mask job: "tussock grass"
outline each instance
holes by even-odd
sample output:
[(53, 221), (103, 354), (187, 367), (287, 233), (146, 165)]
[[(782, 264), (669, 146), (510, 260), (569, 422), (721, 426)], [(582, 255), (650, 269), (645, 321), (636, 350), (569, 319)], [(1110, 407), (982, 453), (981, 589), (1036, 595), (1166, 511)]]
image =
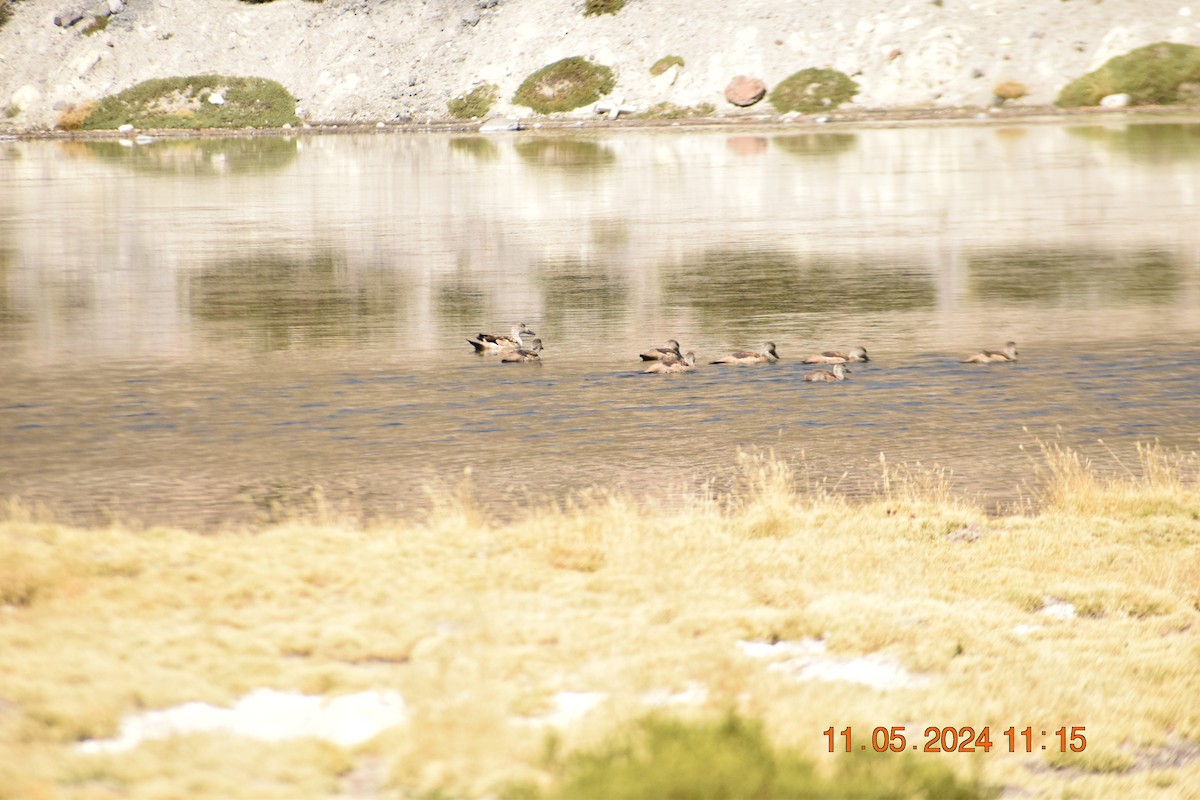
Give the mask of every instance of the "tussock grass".
[(548, 65), (528, 76), (518, 89), (513, 98), (514, 103), (527, 106), (542, 114), (569, 111), (595, 102), (612, 91), (615, 85), (615, 78), (610, 67), (594, 63), (582, 57), (577, 56), (566, 58)]
[(451, 99), (447, 104), (448, 110), (452, 117), (462, 119), (483, 118), (489, 113), (498, 96), (498, 88), (495, 84), (485, 83), (475, 87), (471, 90)]
[(685, 67), (685, 61), (681, 56), (673, 55), (667, 55), (657, 60), (651, 67), (649, 71), (651, 75), (656, 77), (665, 73), (673, 67), (677, 66), (681, 68)]
[(69, 104), (61, 111), (54, 126), (67, 131), (79, 130), (95, 108), (93, 103), (84, 103), (79, 105)]
[(1059, 511), (1107, 517), (1140, 518), (1162, 516), (1200, 519), (1200, 458), (1197, 454), (1165, 450), (1157, 446), (1141, 444), (1137, 447), (1137, 463), (1131, 466), (1122, 463), (1116, 455), (1112, 456), (1120, 471), (1114, 475), (1106, 475), (1096, 469), (1092, 462), (1075, 451), (1056, 443), (1042, 443), (1041, 448), (1044, 498), (1048, 508)]
[(792, 74), (776, 85), (769, 94), (768, 101), (781, 113), (795, 112), (810, 113), (833, 109), (852, 99), (858, 91), (858, 84), (842, 72), (831, 69), (808, 68)]
[(1177, 43), (1160, 42), (1136, 49), (1124, 55), (1112, 58), (1096, 70), (1076, 79), (1063, 88), (1055, 103), (1061, 107), (1074, 107), (1096, 105), (1107, 95), (1128, 93), (1135, 105), (1195, 104), (1200, 101), (1200, 47)]
[(761, 727), (732, 713), (717, 719), (688, 722), (652, 714), (593, 750), (579, 752), (552, 764), (561, 777), (559, 784), (547, 793), (533, 785), (511, 786), (504, 793), (505, 800), (593, 800), (597, 798), (719, 800), (729, 798), (823, 798), (827, 800), (883, 800), (902, 796), (962, 800), (996, 797), (996, 793), (978, 785), (977, 781), (959, 781), (950, 769), (940, 764), (923, 763), (910, 755), (884, 760), (858, 754), (838, 759), (835, 774), (822, 777), (811, 760), (793, 751), (773, 747), (762, 732)]
[[(772, 454), (743, 454), (725, 491), (700, 490), (674, 510), (599, 489), (558, 504), (519, 510), (509, 523), (488, 518), (464, 484), (435, 493), (434, 509), (420, 522), (359, 525), (323, 513), (211, 537), (167, 528), (72, 528), (11, 505), (0, 523), (0, 797), (317, 797), (344, 794), (481, 797), (507, 786), (535, 785), (552, 794), (572, 784), (572, 754), (604, 753), (644, 723), (650, 694), (704, 687), (696, 703), (660, 711), (664, 718), (706, 723), (732, 711), (769, 741), (775, 758), (803, 758), (823, 781), (840, 769), (821, 731), (851, 726), (863, 742), (874, 726), (902, 725), (917, 744), (926, 726), (991, 726), (993, 743), (1005, 728), (1086, 726), (1088, 750), (1070, 757), (1058, 753), (914, 754), (912, 764), (956, 780), (1009, 785), (1037, 796), (1144, 796), (1164, 785), (1200, 785), (1200, 759), (1182, 756), (1152, 770), (1139, 767), (1141, 754), (1169, 746), (1186, 755), (1200, 738), (1200, 638), (1200, 489), (1193, 475), (1194, 457), (1147, 447), (1127, 473), (1110, 478), (1065, 448), (1044, 451), (1045, 510), (998, 518), (948, 494), (944, 474), (881, 461), (877, 496), (858, 503)], [(195, 701), (227, 705), (257, 687), (333, 695), (395, 688), (410, 706), (410, 721), (349, 752), (310, 740), (270, 744), (214, 735), (177, 737), (102, 757), (75, 752), (75, 741), (115, 735), (123, 715)], [(800, 681), (740, 652), (738, 640), (791, 641), (819, 637), (832, 658), (889, 657), (924, 683), (885, 691), (847, 682)], [(599, 692), (605, 702), (556, 734), (539, 721), (559, 692)], [(1076, 605), (1071, 619), (1043, 613), (1056, 600)], [(888, 783), (895, 766), (868, 752)]]
[(637, 115), (644, 119), (660, 119), (667, 120), (704, 118), (713, 116), (717, 110), (712, 103), (703, 103), (692, 106), (683, 106), (665, 101), (655, 104)]
[(625, 0), (585, 0), (584, 7), (584, 16), (595, 16), (607, 14), (614, 15), (618, 13), (625, 5)]
[(1012, 80), (1005, 80), (997, 84), (993, 89), (993, 94), (999, 104), (1011, 100), (1016, 100), (1026, 96), (1028, 93), (1028, 89), (1026, 85), (1020, 82)]
[[(280, 83), (263, 78), (216, 75), (201, 75), (148, 80), (98, 101), (81, 126), (86, 130), (115, 129), (124, 124), (131, 124), (138, 128), (189, 129), (257, 127), (270, 128), (297, 123), (296, 101)], [(214, 105), (207, 100), (215, 92), (221, 94), (225, 101), (223, 105)]]

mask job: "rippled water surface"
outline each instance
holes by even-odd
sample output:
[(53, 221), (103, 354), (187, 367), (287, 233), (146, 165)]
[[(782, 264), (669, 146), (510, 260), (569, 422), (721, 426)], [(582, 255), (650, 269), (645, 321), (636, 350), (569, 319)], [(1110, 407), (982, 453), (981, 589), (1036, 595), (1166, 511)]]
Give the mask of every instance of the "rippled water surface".
[[(923, 128), (794, 134), (754, 131), (533, 133), (487, 137), (430, 134), (187, 141), (0, 143), (0, 494), (46, 504), (62, 517), (88, 522), (116, 516), (206, 528), (314, 508), (319, 501), (365, 517), (413, 513), (428, 504), (424, 487), (471, 482), (480, 500), (494, 508), (596, 485), (627, 487), (669, 503), (709, 481), (728, 481), (739, 449), (767, 448), (848, 494), (875, 490), (881, 461), (946, 467), (956, 490), (1002, 504), (1028, 496), (1037, 440), (1053, 440), (1129, 464), (1138, 441), (1196, 449), (1200, 434), (1200, 125)], [(527, 321), (546, 343), (542, 364), (506, 364), (473, 354), (467, 335), (504, 331), (516, 321)], [(806, 384), (805, 354), (863, 344), (873, 357), (841, 384)], [(642, 375), (637, 353), (671, 338), (698, 353), (702, 366), (687, 375)], [(712, 356), (774, 340), (783, 361), (764, 367), (712, 366)], [(969, 352), (1019, 342), (1018, 364), (959, 364)]]

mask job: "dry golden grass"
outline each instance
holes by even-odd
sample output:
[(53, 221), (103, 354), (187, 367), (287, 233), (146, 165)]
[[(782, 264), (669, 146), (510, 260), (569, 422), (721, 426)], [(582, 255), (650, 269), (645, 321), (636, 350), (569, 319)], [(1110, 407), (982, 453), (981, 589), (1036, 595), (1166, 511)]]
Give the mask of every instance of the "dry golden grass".
[(1001, 101), (1015, 100), (1024, 97), (1028, 94), (1028, 88), (1022, 83), (1012, 80), (1004, 80), (997, 84), (993, 89), (993, 93), (996, 98)]
[(81, 129), (84, 122), (94, 109), (95, 103), (88, 102), (77, 105), (69, 104), (60, 112), (54, 127), (68, 131), (73, 131)]
[[(361, 526), (326, 517), (210, 537), (171, 529), (75, 529), (10, 506), (0, 527), (0, 798), (410, 797), (425, 792), (477, 798), (511, 780), (543, 780), (547, 729), (535, 723), (559, 692), (604, 692), (605, 702), (559, 735), (556, 747), (568, 750), (594, 743), (648, 711), (647, 693), (705, 687), (703, 703), (675, 710), (682, 715), (712, 715), (731, 708), (762, 721), (773, 739), (830, 764), (823, 729), (851, 727), (863, 743), (873, 727), (905, 725), (910, 742), (923, 742), (925, 726), (990, 726), (995, 744), (1004, 728), (1086, 726), (1087, 748), (1080, 754), (1047, 753), (919, 754), (1044, 797), (1186, 796), (1200, 781), (1200, 493), (1195, 459), (1144, 447), (1140, 464), (1121, 478), (1105, 478), (1067, 449), (1046, 448), (1045, 511), (996, 518), (952, 497), (937, 472), (882, 467), (878, 497), (859, 504), (797, 477), (791, 466), (770, 456), (745, 455), (730, 493), (702, 492), (673, 512), (599, 490), (558, 506), (529, 509), (509, 524), (489, 521), (462, 487), (445, 493), (422, 524)], [(268, 744), (209, 734), (149, 742), (123, 754), (89, 755), (75, 751), (77, 740), (115, 735), (123, 715), (193, 701), (227, 704), (258, 687), (337, 695), (372, 689), (398, 689), (410, 707), (410, 721), (349, 752), (314, 740)], [(888, 655), (928, 683), (884, 691), (845, 682), (797, 681), (740, 652), (737, 640), (792, 640), (821, 637), (833, 658)], [(1040, 611), (1055, 599), (1075, 604), (1077, 617), (1058, 620)]]

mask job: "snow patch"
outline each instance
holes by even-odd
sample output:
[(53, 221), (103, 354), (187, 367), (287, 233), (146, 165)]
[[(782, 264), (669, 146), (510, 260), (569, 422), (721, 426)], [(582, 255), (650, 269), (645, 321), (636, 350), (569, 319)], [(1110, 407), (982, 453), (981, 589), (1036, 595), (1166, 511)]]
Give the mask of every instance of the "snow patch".
[(921, 688), (931, 683), (927, 677), (910, 673), (893, 657), (881, 654), (873, 654), (857, 658), (845, 659), (826, 656), (826, 643), (815, 638), (796, 641), (782, 641), (774, 643), (747, 641), (738, 641), (738, 647), (748, 656), (753, 658), (776, 659), (767, 669), (783, 673), (797, 681), (839, 681), (858, 684), (883, 691), (904, 688)]
[(366, 742), (387, 728), (404, 723), (408, 717), (403, 697), (396, 691), (370, 691), (333, 698), (267, 689), (257, 689), (246, 695), (231, 708), (219, 707), (200, 702), (191, 702), (165, 709), (129, 715), (122, 720), (119, 735), (112, 739), (83, 741), (77, 746), (80, 751), (88, 753), (107, 753), (128, 751), (146, 740), (167, 738), (174, 735), (198, 733), (224, 733), (266, 741), (276, 741), (308, 737), (322, 739), (344, 747), (350, 747)]

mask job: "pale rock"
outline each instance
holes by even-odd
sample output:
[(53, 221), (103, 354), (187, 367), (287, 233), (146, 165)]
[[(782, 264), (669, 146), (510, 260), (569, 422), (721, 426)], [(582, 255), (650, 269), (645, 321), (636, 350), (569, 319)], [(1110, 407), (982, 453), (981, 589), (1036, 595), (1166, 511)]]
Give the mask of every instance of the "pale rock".
[(53, 21), (56, 26), (67, 28), (72, 26), (84, 18), (85, 12), (84, 6), (73, 4), (62, 9), (54, 15)]
[(1130, 94), (1126, 93), (1119, 93), (1117, 94), (1107, 95), (1100, 100), (1099, 105), (1106, 108), (1121, 108), (1128, 107), (1133, 102)]
[(659, 92), (663, 92), (675, 84), (681, 71), (680, 64), (674, 64), (659, 75), (654, 77), (655, 90)]
[(40, 101), (42, 94), (36, 87), (26, 84), (17, 89), (11, 97), (10, 104), (23, 110)]
[(98, 64), (101, 59), (101, 53), (85, 53), (76, 60), (74, 64), (74, 68), (77, 74), (81, 78), (85, 76)]
[(524, 129), (519, 121), (500, 117), (486, 120), (479, 128), (479, 133), (489, 133), (518, 131)]
[(208, 103), (219, 106), (224, 105), (226, 102), (223, 96), (220, 93), (212, 92), (207, 99)]
[(125, 7), (123, 0), (107, 0), (107, 4), (110, 14), (115, 15), (121, 13)]
[(131, 132), (135, 129), (133, 125), (128, 123), (124, 123), (118, 127), (118, 131), (124, 133)]

